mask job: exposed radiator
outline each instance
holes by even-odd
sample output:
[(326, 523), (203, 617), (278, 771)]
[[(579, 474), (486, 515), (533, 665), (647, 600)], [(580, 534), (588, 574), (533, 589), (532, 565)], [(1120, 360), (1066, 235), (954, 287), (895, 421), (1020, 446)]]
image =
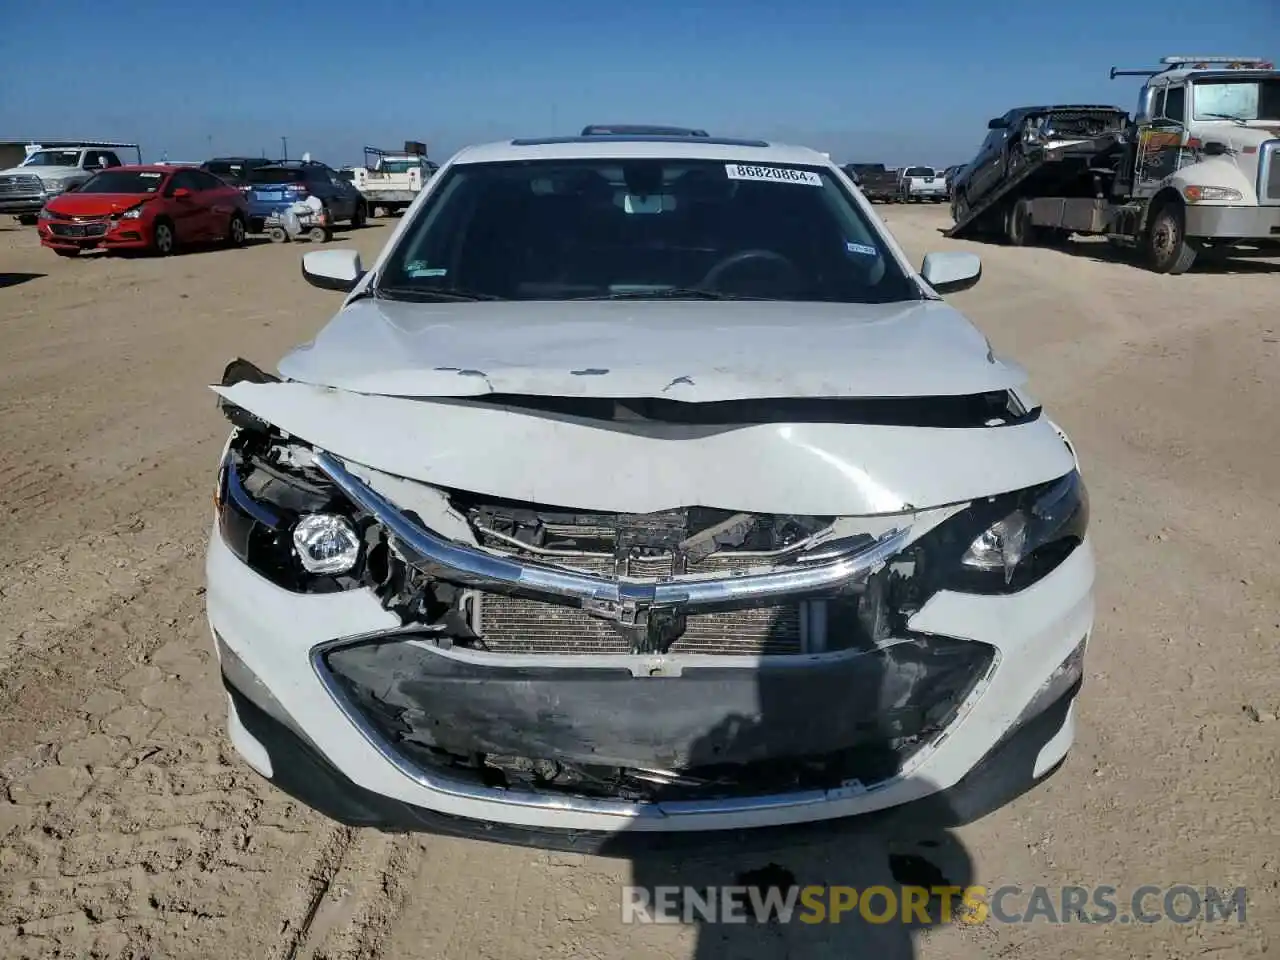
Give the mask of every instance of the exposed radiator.
[[(588, 615), (580, 609), (491, 594), (476, 595), (475, 624), (489, 649), (500, 653), (573, 654), (629, 654), (629, 642), (605, 621)], [(797, 654), (802, 652), (800, 606), (784, 606), (688, 616), (686, 632), (671, 645), (670, 652), (731, 655)]]

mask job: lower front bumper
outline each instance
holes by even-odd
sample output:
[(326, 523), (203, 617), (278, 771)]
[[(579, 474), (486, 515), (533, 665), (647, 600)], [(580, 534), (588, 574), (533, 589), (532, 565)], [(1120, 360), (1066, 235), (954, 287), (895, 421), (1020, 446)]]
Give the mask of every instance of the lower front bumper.
[[(745, 839), (742, 830), (703, 834), (678, 833), (662, 834), (526, 826), (443, 813), (370, 791), (349, 779), (302, 737), (258, 707), (224, 675), (223, 680), (228, 695), (230, 732), (234, 745), (278, 789), (341, 824), (396, 832), (413, 831), (543, 848), (624, 857), (677, 844), (702, 847), (728, 845), (739, 850)], [(1074, 735), (1077, 684), (988, 754), (969, 773), (951, 787), (904, 806), (895, 812), (906, 820), (918, 820), (933, 829), (966, 825), (1000, 808), (1055, 773)], [(753, 830), (750, 839), (761, 842), (775, 842), (797, 836), (815, 825), (810, 823)]]
[[(368, 590), (308, 596), (285, 592), (253, 573), (226, 547), (215, 529), (207, 560), (209, 619), (238, 673), (265, 694), (273, 714), (353, 783), (384, 798), (447, 815), (525, 827), (613, 833), (727, 830), (837, 818), (901, 805), (954, 786), (1014, 729), (1054, 676), (1056, 669), (1087, 638), (1093, 619), (1093, 558), (1087, 541), (1039, 583), (1013, 596), (988, 597), (945, 592), (935, 595), (908, 623), (911, 634), (961, 638), (994, 648), (998, 659), (941, 734), (923, 743), (886, 779), (834, 789), (811, 789), (714, 801), (641, 802), (544, 793), (464, 782), (395, 757), (358, 725), (312, 664), (317, 652), (343, 639), (385, 634), (402, 626)], [(1037, 776), (1063, 758), (1072, 736), (1068, 723), (1034, 762)], [(616, 658), (608, 662), (627, 668), (679, 669), (692, 658)], [(262, 745), (244, 734), (236, 742), (250, 763), (270, 777), (274, 768)], [(536, 731), (516, 731), (527, 738)]]
[(41, 195), (28, 197), (0, 199), (0, 214), (17, 215), (38, 214), (45, 204), (47, 198)]
[(1215, 239), (1274, 239), (1280, 237), (1280, 206), (1221, 206), (1197, 204), (1187, 204), (1185, 211), (1187, 236), (1192, 238)]

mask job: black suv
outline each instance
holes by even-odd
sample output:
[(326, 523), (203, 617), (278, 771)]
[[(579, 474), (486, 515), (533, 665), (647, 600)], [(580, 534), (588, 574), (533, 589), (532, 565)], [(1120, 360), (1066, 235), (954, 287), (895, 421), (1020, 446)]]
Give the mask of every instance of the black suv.
[(222, 157), (209, 160), (200, 165), (202, 169), (239, 188), (243, 191), (247, 190), (249, 179), (249, 172), (256, 167), (269, 165), (275, 162), (264, 157)]
[(974, 158), (951, 182), (953, 218), (958, 223), (968, 215), (968, 211), (1047, 145), (1065, 141), (1086, 141), (1125, 130), (1129, 121), (1127, 112), (1111, 105), (1058, 105), (1015, 108), (987, 123), (989, 132)]

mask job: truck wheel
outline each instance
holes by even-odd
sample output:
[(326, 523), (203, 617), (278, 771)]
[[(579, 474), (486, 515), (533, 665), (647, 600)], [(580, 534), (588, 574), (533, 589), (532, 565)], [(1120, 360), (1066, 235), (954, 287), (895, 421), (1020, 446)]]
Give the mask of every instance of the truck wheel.
[(1041, 230), (1032, 223), (1030, 208), (1024, 201), (1019, 201), (1010, 206), (1006, 214), (1005, 227), (1006, 238), (1012, 246), (1028, 246), (1037, 244), (1041, 239)]
[(953, 221), (958, 224), (967, 219), (970, 214), (970, 207), (966, 197), (958, 195), (953, 198), (951, 206)]
[(359, 229), (365, 227), (367, 220), (367, 210), (364, 203), (359, 203), (356, 207), (351, 222), (351, 229)]
[(1154, 272), (1175, 275), (1185, 273), (1195, 262), (1197, 251), (1187, 241), (1185, 234), (1185, 215), (1180, 203), (1170, 201), (1159, 207), (1152, 216), (1143, 239), (1144, 254), (1149, 266)]

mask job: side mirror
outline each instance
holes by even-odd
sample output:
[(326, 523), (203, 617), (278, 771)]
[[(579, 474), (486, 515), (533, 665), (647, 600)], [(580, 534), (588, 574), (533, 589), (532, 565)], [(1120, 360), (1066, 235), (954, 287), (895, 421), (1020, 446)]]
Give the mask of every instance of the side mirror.
[(190, 189), (183, 187), (179, 187), (174, 190), (173, 196), (178, 199), (183, 199), (188, 198), (192, 195), (192, 191)]
[(1008, 128), (1009, 123), (1003, 116), (989, 120), (988, 127), (989, 130), (995, 130)]
[(921, 270), (921, 276), (938, 294), (954, 293), (974, 286), (981, 278), (981, 258), (975, 254), (960, 252), (936, 252), (925, 255)]
[(309, 252), (303, 255), (301, 267), (304, 279), (310, 284), (318, 288), (343, 292), (350, 292), (364, 275), (360, 255), (357, 251), (349, 249), (337, 249)]
[(81, 185), (80, 183), (72, 183), (67, 186), (63, 192), (66, 193), (74, 192), (80, 189)]

